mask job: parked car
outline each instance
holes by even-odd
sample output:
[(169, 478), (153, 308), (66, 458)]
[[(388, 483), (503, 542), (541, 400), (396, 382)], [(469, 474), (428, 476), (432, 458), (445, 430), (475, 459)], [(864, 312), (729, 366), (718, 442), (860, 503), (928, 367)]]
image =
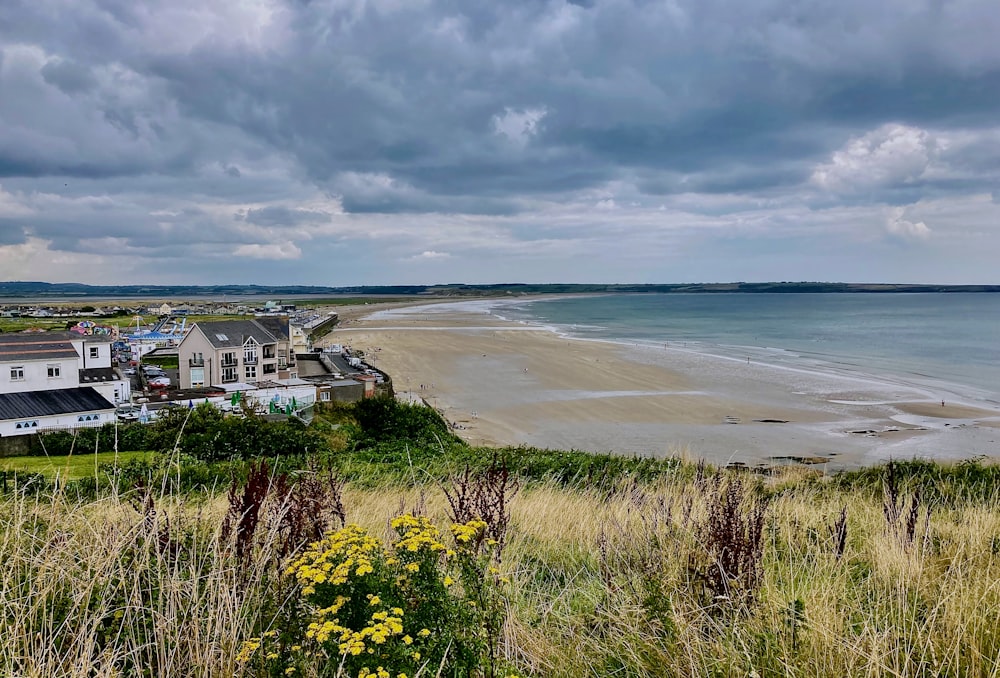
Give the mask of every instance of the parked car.
[(165, 376), (156, 376), (148, 380), (149, 387), (157, 389), (166, 388), (170, 386), (171, 382), (169, 378)]

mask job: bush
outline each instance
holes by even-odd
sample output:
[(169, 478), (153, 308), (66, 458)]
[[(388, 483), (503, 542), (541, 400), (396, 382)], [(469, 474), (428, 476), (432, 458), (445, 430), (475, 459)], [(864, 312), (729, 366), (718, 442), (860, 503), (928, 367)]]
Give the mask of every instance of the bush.
[(369, 445), (384, 442), (404, 440), (416, 444), (437, 444), (454, 440), (454, 436), (449, 432), (448, 425), (434, 409), (425, 406), (402, 403), (393, 398), (384, 396), (360, 400), (354, 404), (353, 414), (361, 429), (358, 442)]
[(336, 676), (497, 675), (496, 636), (505, 611), (490, 565), (489, 545), (483, 538), (486, 523), (476, 520), (451, 526), (453, 549), (443, 544), (438, 529), (426, 518), (405, 514), (391, 521), (399, 539), (386, 545), (356, 525), (349, 525), (311, 545), (286, 571), (294, 577), (304, 618), (291, 618), (279, 629), (268, 630), (245, 642), (239, 659), (254, 674)]

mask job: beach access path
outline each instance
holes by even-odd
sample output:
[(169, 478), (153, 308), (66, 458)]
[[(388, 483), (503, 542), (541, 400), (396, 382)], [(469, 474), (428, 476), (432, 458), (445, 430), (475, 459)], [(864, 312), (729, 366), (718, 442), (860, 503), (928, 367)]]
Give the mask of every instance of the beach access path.
[(394, 388), (437, 408), (464, 439), (473, 444), (527, 446), (661, 456), (682, 455), (719, 464), (772, 465), (786, 463), (821, 463), (832, 469), (854, 467), (894, 458), (964, 459), (982, 455), (1000, 458), (1000, 411), (977, 403), (958, 402), (916, 387), (857, 375), (797, 370), (764, 362), (697, 353), (681, 347), (651, 347), (567, 338), (545, 328), (507, 321), (485, 311), (485, 302), (462, 302), (451, 304), (398, 304), (355, 307), (341, 311), (342, 323), (324, 341), (364, 350), (393, 380)]

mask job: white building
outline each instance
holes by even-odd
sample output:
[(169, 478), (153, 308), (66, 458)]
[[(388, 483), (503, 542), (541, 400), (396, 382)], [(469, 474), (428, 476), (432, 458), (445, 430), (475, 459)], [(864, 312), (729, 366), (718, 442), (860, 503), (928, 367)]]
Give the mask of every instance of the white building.
[(111, 341), (109, 337), (76, 335), (69, 333), (20, 334), (0, 335), (0, 435), (13, 435), (29, 433), (40, 428), (72, 428), (95, 425), (112, 420), (115, 404), (130, 400), (130, 382), (122, 378), (112, 366)]
[(115, 407), (91, 387), (56, 389), (31, 392), (0, 394), (0, 438), (35, 433), (43, 430), (68, 429), (96, 426), (115, 421)]

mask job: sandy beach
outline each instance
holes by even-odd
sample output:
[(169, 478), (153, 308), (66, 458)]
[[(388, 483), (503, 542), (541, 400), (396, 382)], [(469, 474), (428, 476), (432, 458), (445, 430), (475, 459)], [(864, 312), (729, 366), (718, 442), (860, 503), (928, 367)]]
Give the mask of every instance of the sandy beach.
[(1000, 411), (981, 404), (939, 399), (939, 394), (867, 377), (791, 369), (759, 360), (749, 362), (667, 346), (660, 348), (566, 338), (547, 329), (503, 320), (485, 311), (483, 302), (453, 304), (368, 306), (340, 310), (342, 324), (319, 344), (341, 343), (366, 352), (378, 367), (392, 376), (396, 393), (422, 399), (439, 410), (456, 428), (456, 432), (472, 444), (519, 445), (660, 456), (680, 454), (721, 464), (767, 465), (785, 463), (825, 464), (829, 468), (849, 468), (895, 458), (963, 459), (978, 456), (1000, 457)]

